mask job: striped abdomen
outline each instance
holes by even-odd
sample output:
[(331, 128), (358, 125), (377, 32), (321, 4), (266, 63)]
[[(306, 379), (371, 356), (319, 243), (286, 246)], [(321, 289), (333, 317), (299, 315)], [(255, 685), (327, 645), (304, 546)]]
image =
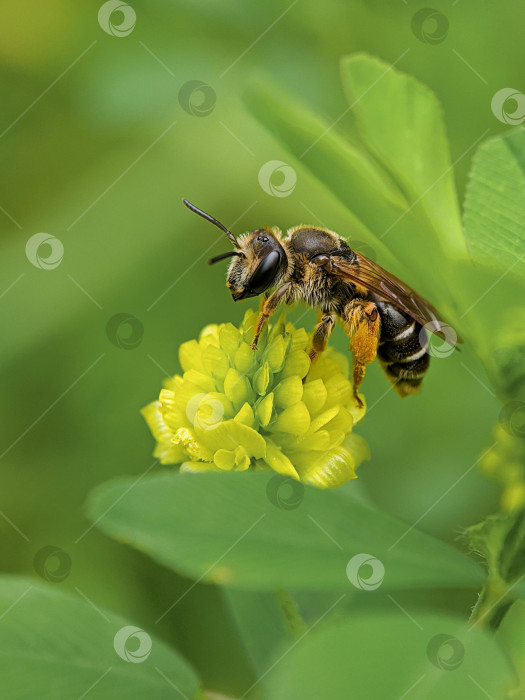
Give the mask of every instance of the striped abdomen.
[(425, 331), (421, 325), (395, 307), (385, 302), (377, 301), (376, 304), (380, 313), (381, 323), (381, 331), (377, 355), (388, 377), (395, 383), (396, 389), (402, 397), (416, 392), (420, 388), (423, 377), (429, 366), (430, 358), (428, 351), (428, 339)]

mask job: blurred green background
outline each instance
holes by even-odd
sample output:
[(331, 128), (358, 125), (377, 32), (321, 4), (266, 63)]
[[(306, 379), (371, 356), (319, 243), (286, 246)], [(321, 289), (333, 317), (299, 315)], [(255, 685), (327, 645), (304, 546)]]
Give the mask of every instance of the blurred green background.
[[(223, 236), (181, 206), (185, 196), (239, 232), (264, 225), (323, 224), (347, 237), (352, 235), (349, 213), (247, 113), (241, 96), (254, 77), (263, 74), (334, 122), (347, 108), (339, 78), (339, 57), (361, 50), (393, 63), (406, 51), (396, 67), (430, 85), (442, 103), (461, 200), (472, 154), (462, 155), (487, 128), (493, 135), (505, 129), (489, 109), (493, 93), (504, 86), (522, 86), (524, 5), (517, 0), (498, 4), (434, 0), (433, 5), (449, 18), (447, 39), (435, 46), (420, 42), (411, 31), (411, 19), (422, 2), (268, 1), (264, 3), (187, 1), (133, 2), (137, 25), (127, 37), (105, 34), (97, 20), (99, 2), (29, 1), (2, 4), (0, 31), (2, 117), (0, 127), (2, 186), (0, 218), (2, 233), (0, 316), (2, 320), (1, 471), (0, 523), (3, 571), (33, 574), (33, 554), (49, 543), (63, 548), (72, 559), (72, 571), (63, 584), (147, 627), (191, 584), (92, 529), (82, 511), (90, 488), (116, 475), (143, 473), (152, 462), (153, 441), (138, 411), (157, 395), (164, 375), (178, 370), (177, 348), (209, 322), (240, 321), (247, 305), (234, 305), (224, 286), (224, 266), (207, 267), (206, 258), (229, 249)], [(375, 363), (363, 384), (370, 410), (358, 430), (371, 444), (373, 459), (362, 467), (359, 481), (350, 485), (409, 523), (420, 517), (487, 447), (499, 409), (468, 346), (445, 361), (434, 361), (420, 396), (400, 402)], [(251, 673), (228, 608), (219, 590), (198, 584), (159, 626), (159, 633), (195, 664), (207, 686), (239, 691), (247, 686)], [(474, 470), (421, 520), (418, 526), (453, 542), (460, 530), (497, 506), (497, 488)], [(290, 197), (271, 197), (258, 186), (258, 169), (270, 159), (293, 163), (298, 183)], [(29, 237), (43, 231), (61, 239), (65, 257), (57, 268), (45, 271), (30, 264), (24, 250)], [(116, 347), (106, 336), (107, 320), (122, 311), (134, 315), (145, 329), (142, 341), (130, 351)], [(209, 115), (197, 117), (180, 107), (180, 87), (194, 79), (211, 85), (216, 97)], [(339, 328), (332, 341), (342, 351), (348, 343)], [(316, 317), (311, 311), (300, 322), (311, 329)], [(458, 609), (474, 603), (457, 594)]]

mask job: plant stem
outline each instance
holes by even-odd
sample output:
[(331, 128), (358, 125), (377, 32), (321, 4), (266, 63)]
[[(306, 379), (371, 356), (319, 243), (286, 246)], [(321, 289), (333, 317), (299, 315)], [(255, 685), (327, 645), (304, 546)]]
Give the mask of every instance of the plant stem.
[(493, 579), (489, 580), (482, 589), (477, 602), (473, 609), (469, 620), (471, 627), (480, 626), (495, 632), (501, 623), (506, 613), (513, 603), (515, 599), (507, 597), (508, 586), (504, 585), (502, 581)]
[(283, 618), (291, 634), (295, 639), (306, 631), (307, 627), (299, 612), (298, 606), (290, 593), (284, 589), (276, 589), (275, 595)]

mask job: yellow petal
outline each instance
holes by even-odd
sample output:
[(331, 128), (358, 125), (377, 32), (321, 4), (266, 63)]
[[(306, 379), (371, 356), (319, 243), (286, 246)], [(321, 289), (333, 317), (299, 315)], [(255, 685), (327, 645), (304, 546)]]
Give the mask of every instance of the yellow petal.
[(213, 453), (217, 450), (222, 448), (232, 450), (241, 445), (243, 446), (250, 457), (259, 458), (265, 454), (266, 446), (265, 440), (258, 432), (251, 428), (233, 420), (225, 420), (215, 430), (205, 430), (195, 429), (195, 433), (199, 441), (202, 441)]
[(179, 361), (182, 368), (185, 371), (193, 369), (203, 372), (205, 371), (202, 361), (201, 348), (196, 340), (191, 340), (182, 344), (179, 349)]
[(256, 410), (256, 414), (262, 426), (266, 427), (270, 421), (272, 415), (274, 395), (271, 393), (261, 400), (257, 406)]
[(278, 473), (298, 479), (299, 477), (298, 473), (289, 459), (271, 440), (267, 440), (266, 453), (264, 459), (268, 466)]
[(160, 409), (160, 402), (156, 401), (143, 408), (141, 412), (145, 419), (156, 441), (156, 445), (153, 453), (155, 457), (160, 459), (161, 463), (166, 464), (177, 464), (186, 458), (187, 454), (184, 448), (172, 443), (172, 433), (164, 422)]
[(281, 381), (274, 389), (275, 399), (275, 404), (280, 408), (286, 408), (301, 400), (303, 396), (303, 384), (300, 377), (296, 376), (291, 376)]
[(235, 451), (235, 471), (244, 471), (248, 469), (251, 465), (251, 461), (246, 451), (242, 446), (238, 446)]
[(242, 331), (244, 341), (251, 344), (253, 337), (255, 333), (255, 328), (258, 320), (259, 314), (251, 310), (247, 310), (244, 317), (241, 328), (241, 333)]
[(203, 349), (202, 354), (202, 361), (206, 372), (221, 379), (225, 377), (229, 367), (229, 361), (227, 355), (219, 348), (211, 344)]
[(325, 409), (335, 405), (339, 405), (348, 403), (352, 396), (352, 386), (349, 380), (345, 378), (340, 374), (335, 374), (323, 380), (327, 390), (327, 397), (325, 405)]
[(225, 419), (226, 411), (229, 415), (233, 415), (233, 408), (227, 397), (223, 394), (215, 392), (207, 393), (196, 393), (186, 402), (186, 414), (189, 421), (195, 430), (199, 428), (208, 432), (215, 430)]
[(233, 450), (219, 449), (214, 454), (213, 460), (216, 466), (220, 469), (224, 471), (232, 470), (235, 465), (235, 453)]
[(299, 376), (301, 378), (305, 377), (310, 367), (310, 360), (307, 353), (303, 350), (294, 350), (287, 355), (281, 377), (284, 378), (295, 375)]
[(268, 362), (264, 362), (264, 363), (257, 371), (254, 376), (253, 381), (253, 388), (261, 397), (265, 394), (267, 389), (270, 382), (270, 368)]
[(241, 339), (240, 333), (238, 329), (230, 323), (220, 325), (219, 332), (220, 347), (228, 354), (233, 353), (237, 348)]
[(312, 450), (327, 451), (332, 445), (330, 433), (328, 430), (320, 430), (312, 434), (308, 433), (297, 441), (297, 449), (303, 451)]
[(276, 321), (272, 321), (268, 336), (268, 344), (270, 344), (276, 337), (281, 336), (286, 336), (285, 325), (285, 311), (283, 310), (279, 317)]
[(350, 451), (354, 458), (356, 470), (362, 462), (370, 459), (371, 457), (370, 448), (366, 440), (356, 433), (352, 433), (344, 440), (344, 447)]
[[(327, 396), (327, 390), (322, 379), (319, 378), (312, 381), (305, 382), (303, 386), (303, 400), (312, 416), (316, 415), (323, 409)], [(310, 380), (310, 374), (308, 378)]]
[(353, 397), (351, 399), (346, 405), (347, 410), (351, 413), (354, 423), (354, 424), (361, 420), (364, 416), (366, 412), (366, 402), (365, 398), (363, 394), (358, 394), (362, 402), (361, 406), (358, 405)]
[(309, 338), (308, 334), (304, 328), (300, 328), (302, 329), (293, 330), (291, 334), (291, 345), (290, 349), (293, 350), (300, 349), (305, 350), (309, 344)]
[(214, 379), (207, 374), (205, 374), (194, 369), (184, 372), (183, 379), (184, 381), (189, 382), (200, 389), (201, 391), (208, 392), (217, 390), (216, 383)]
[(179, 428), (174, 435), (172, 439), (172, 444), (182, 448), (184, 448), (186, 455), (196, 460), (212, 461), (213, 452), (210, 449), (197, 439), (194, 432), (187, 428)]
[(234, 356), (234, 363), (237, 370), (242, 373), (247, 373), (250, 369), (255, 361), (255, 353), (253, 349), (245, 342), (241, 342), (241, 343)]
[(224, 392), (227, 397), (234, 405), (238, 406), (242, 405), (246, 402), (252, 402), (254, 398), (254, 394), (249, 381), (247, 377), (234, 368), (229, 368), (224, 379)]
[(277, 336), (270, 342), (266, 351), (266, 358), (272, 371), (277, 372), (282, 369), (286, 352), (286, 344), (284, 338), (281, 336)]
[(352, 430), (353, 424), (353, 419), (350, 413), (342, 406), (338, 406), (338, 413), (329, 421), (324, 426), (326, 430), (342, 432), (344, 434), (348, 434)]
[(209, 345), (213, 345), (216, 347), (220, 347), (219, 330), (219, 326), (216, 324), (211, 324), (204, 327), (199, 336), (199, 342), (203, 348)]
[(356, 478), (354, 457), (345, 447), (341, 446), (329, 452), (321, 455), (316, 459), (313, 459), (311, 454), (305, 454), (302, 456), (297, 456), (295, 460), (296, 467), (302, 481), (320, 488), (336, 488), (342, 485), (351, 479)]
[(310, 429), (311, 434), (323, 427), (338, 414), (340, 406), (335, 406), (331, 408), (324, 411), (316, 417), (312, 419)]
[(274, 430), (297, 435), (301, 435), (307, 432), (310, 425), (310, 416), (308, 410), (303, 402), (300, 401), (284, 410), (278, 415), (277, 419), (273, 425)]
[(255, 422), (255, 418), (253, 410), (249, 403), (245, 403), (234, 418), (234, 420), (243, 424), (251, 428), (254, 428)]

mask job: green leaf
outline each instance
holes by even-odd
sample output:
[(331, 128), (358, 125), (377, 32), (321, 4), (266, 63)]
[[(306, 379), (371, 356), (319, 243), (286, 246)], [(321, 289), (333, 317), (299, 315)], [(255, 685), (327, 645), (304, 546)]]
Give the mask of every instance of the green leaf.
[(506, 615), (495, 635), (495, 637), (499, 642), (505, 648), (513, 662), (518, 674), (519, 678), (515, 685), (519, 687), (511, 689), (512, 695), (508, 695), (514, 700), (525, 700), (525, 602), (521, 601), (516, 601)]
[(489, 140), (480, 147), (475, 156), (468, 186), (465, 204), (464, 226), (470, 252), (475, 260), (505, 272), (512, 270), (513, 273), (525, 278), (525, 131), (521, 128)]
[(441, 250), (451, 257), (465, 258), (466, 253), (448, 144), (439, 102), (430, 89), (412, 77), (399, 72), (388, 63), (364, 55), (344, 57), (341, 67), (343, 84), (356, 121), (358, 130), (366, 146), (391, 175), (412, 208), (412, 214), (420, 216), (426, 226), (409, 239), (400, 222), (393, 224), (384, 239), (397, 237), (405, 248), (413, 247), (424, 255)]
[[(423, 587), (477, 587), (484, 579), (482, 570), (464, 554), (399, 520), (359, 501), (352, 495), (305, 487), (304, 498), (295, 509), (278, 508), (267, 496), (268, 485), (275, 486), (275, 478), (285, 490), (287, 478), (270, 476), (266, 473), (233, 473), (196, 475), (166, 472), (138, 482), (134, 479), (121, 479), (98, 487), (88, 501), (88, 514), (98, 527), (111, 536), (131, 544), (165, 565), (189, 576), (213, 583), (226, 583), (232, 587), (262, 590), (282, 587), (309, 590), (336, 590), (371, 595), (368, 591), (360, 591), (349, 582), (345, 571), (350, 558), (363, 553), (379, 559), (386, 569), (381, 590)], [(361, 574), (367, 578), (366, 566)]]
[(277, 650), (283, 645), (293, 643), (293, 638), (286, 625), (278, 605), (276, 596), (272, 593), (241, 590), (234, 590), (224, 586), (221, 591), (234, 620), (239, 634), (245, 648), (248, 659), (256, 677), (260, 676), (275, 660)]
[[(89, 698), (100, 700), (157, 698), (161, 700), (175, 693), (169, 682), (178, 688), (181, 696), (193, 697), (197, 690), (198, 681), (191, 667), (174, 651), (142, 629), (131, 639), (132, 630), (125, 631), (115, 640), (115, 635), (131, 623), (118, 616), (89, 604), (80, 595), (73, 595), (51, 587), (41, 586), (26, 578), (5, 577), (0, 583), (0, 608), (2, 615), (0, 630), (0, 656), (2, 696), (11, 700), (55, 700), (59, 698), (83, 698), (89, 691)], [(127, 661), (117, 653), (117, 649), (131, 660)]]
[(268, 677), (266, 697), (276, 700), (288, 700), (293, 697), (303, 700), (362, 698), (416, 698), (420, 700), (462, 700), (487, 696), (495, 700), (506, 700), (509, 685), (513, 679), (513, 673), (505, 656), (495, 641), (480, 630), (467, 630), (461, 620), (444, 614), (419, 613), (411, 610), (411, 619), (401, 611), (378, 615), (362, 615), (330, 625), (321, 625), (313, 630), (291, 651)]

